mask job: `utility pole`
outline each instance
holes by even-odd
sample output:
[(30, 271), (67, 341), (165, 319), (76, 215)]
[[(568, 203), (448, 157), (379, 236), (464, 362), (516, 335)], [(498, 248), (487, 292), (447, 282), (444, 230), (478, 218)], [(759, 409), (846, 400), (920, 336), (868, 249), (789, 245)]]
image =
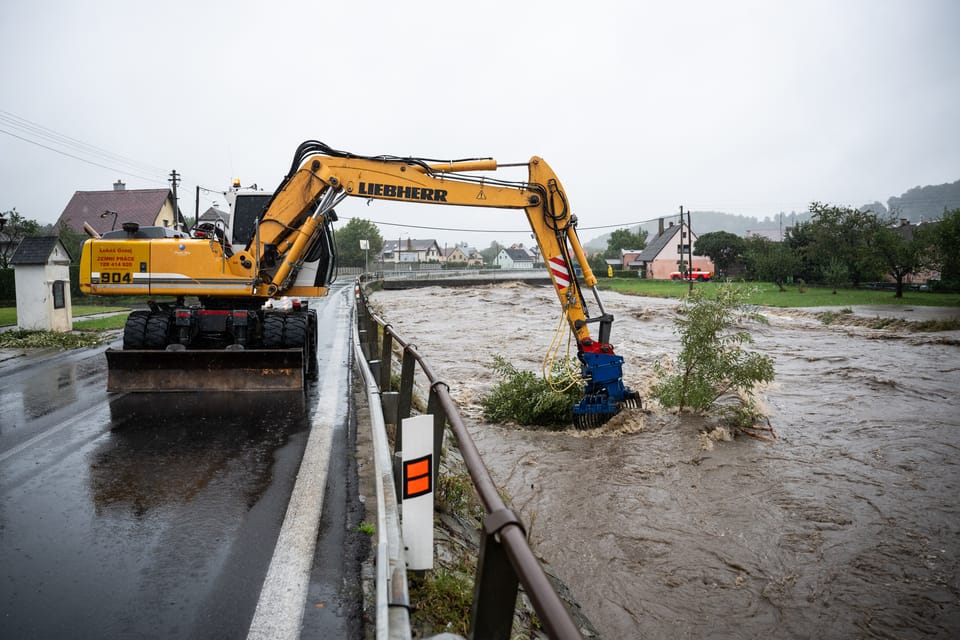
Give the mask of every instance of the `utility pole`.
[(170, 179), (168, 180), (172, 185), (174, 212), (174, 228), (177, 229), (180, 225), (180, 215), (178, 202), (177, 187), (180, 181), (180, 176), (174, 168), (170, 174)]
[[(692, 274), (693, 270), (692, 265), (692, 226), (691, 211), (687, 210), (687, 233), (689, 266), (691, 275), (689, 285), (689, 289), (692, 293), (694, 285)], [(681, 217), (681, 224), (682, 222), (682, 215)]]

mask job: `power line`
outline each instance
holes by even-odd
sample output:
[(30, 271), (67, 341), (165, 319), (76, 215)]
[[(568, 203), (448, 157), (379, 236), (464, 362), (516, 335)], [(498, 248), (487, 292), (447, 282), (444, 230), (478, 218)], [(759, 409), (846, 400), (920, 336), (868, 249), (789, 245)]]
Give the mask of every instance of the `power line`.
[[(0, 132), (27, 143), (94, 166), (150, 182), (163, 183), (160, 178), (166, 171), (150, 165), (133, 160), (52, 130), (10, 113), (0, 110)], [(118, 164), (129, 168), (119, 168)]]

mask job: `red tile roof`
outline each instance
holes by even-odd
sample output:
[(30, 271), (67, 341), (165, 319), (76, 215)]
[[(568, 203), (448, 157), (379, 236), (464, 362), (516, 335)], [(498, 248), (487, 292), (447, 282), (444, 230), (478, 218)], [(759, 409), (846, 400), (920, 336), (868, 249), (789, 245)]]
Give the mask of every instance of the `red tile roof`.
[(64, 222), (75, 231), (83, 232), (83, 222), (88, 223), (99, 232), (110, 231), (114, 226), (114, 215), (109, 215), (104, 218), (99, 217), (106, 211), (117, 211), (115, 228), (119, 228), (125, 222), (135, 222), (142, 226), (151, 226), (156, 224), (156, 219), (167, 199), (173, 199), (169, 189), (145, 189), (134, 190), (76, 191), (56, 223), (57, 229)]

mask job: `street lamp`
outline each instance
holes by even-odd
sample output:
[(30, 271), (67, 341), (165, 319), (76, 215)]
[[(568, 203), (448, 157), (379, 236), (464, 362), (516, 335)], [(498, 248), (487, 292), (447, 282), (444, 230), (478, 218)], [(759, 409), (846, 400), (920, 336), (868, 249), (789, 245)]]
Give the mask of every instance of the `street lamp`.
[(100, 218), (105, 218), (110, 215), (114, 216), (113, 222), (110, 230), (114, 230), (117, 222), (118, 212), (116, 211), (105, 210), (104, 212), (100, 214)]

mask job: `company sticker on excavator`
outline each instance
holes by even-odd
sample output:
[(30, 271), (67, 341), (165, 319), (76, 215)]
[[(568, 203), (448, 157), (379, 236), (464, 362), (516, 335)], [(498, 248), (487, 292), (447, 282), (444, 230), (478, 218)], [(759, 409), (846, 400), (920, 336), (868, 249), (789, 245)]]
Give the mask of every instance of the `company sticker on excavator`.
[(134, 273), (144, 273), (148, 271), (149, 248), (145, 243), (141, 246), (125, 242), (123, 243), (98, 243), (94, 246), (92, 271), (99, 274), (99, 284), (134, 284)]

